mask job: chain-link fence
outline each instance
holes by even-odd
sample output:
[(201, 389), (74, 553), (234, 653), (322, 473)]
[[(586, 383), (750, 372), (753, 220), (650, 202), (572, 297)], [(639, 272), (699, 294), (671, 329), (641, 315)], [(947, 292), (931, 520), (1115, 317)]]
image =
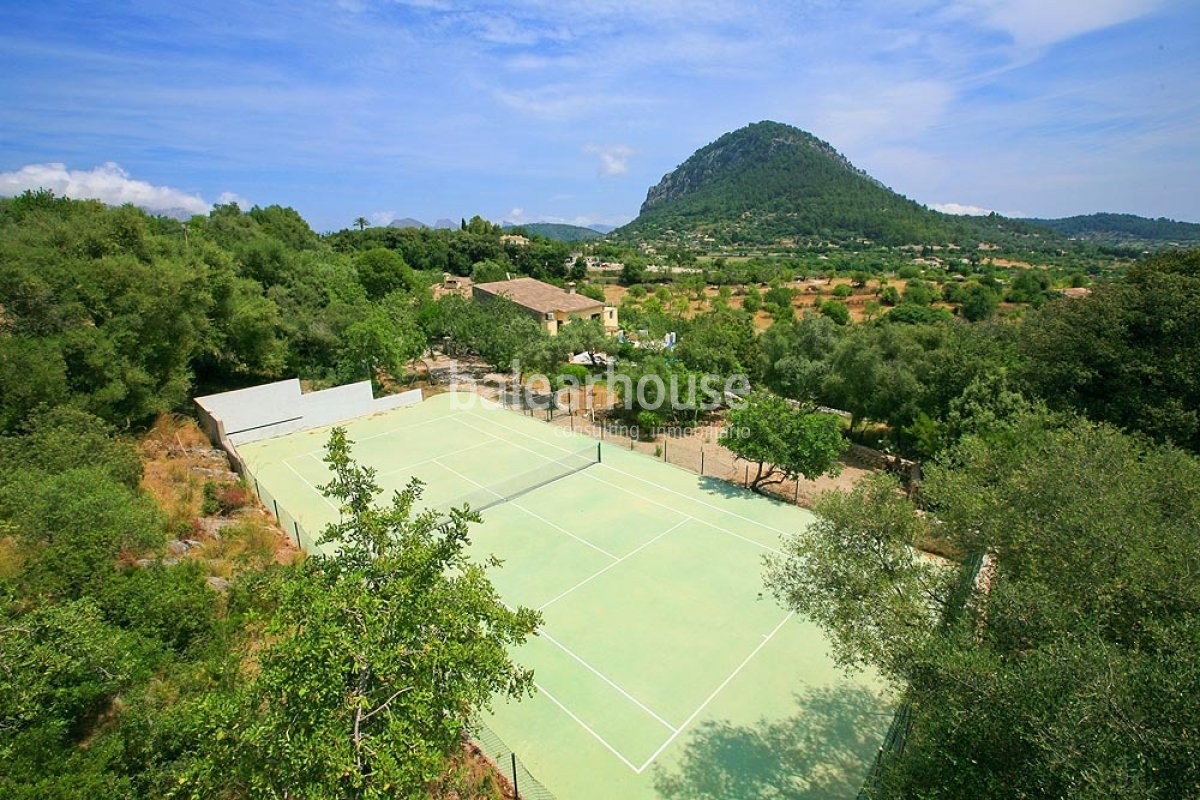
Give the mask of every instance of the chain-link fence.
[[(608, 447), (618, 447), (647, 455), (702, 476), (709, 476), (749, 489), (758, 474), (759, 465), (738, 458), (719, 442), (724, 426), (722, 421), (692, 425), (670, 425), (647, 429), (611, 418), (606, 411), (594, 411), (578, 401), (573, 392), (558, 395), (539, 395), (531, 401), (529, 394), (505, 393), (502, 397), (505, 407), (511, 410), (604, 442)], [(777, 499), (798, 504), (803, 498), (803, 479), (787, 479), (761, 485), (761, 491)]]
[(311, 553), (316, 551), (317, 541), (316, 537), (312, 536), (284, 506), (280, 505), (276, 498), (257, 479), (254, 475), (247, 470), (244, 474), (247, 483), (251, 486), (263, 505), (276, 519), (281, 527), (297, 546)]
[(506, 776), (513, 786), (514, 793), (519, 800), (555, 800), (555, 795), (536, 779), (512, 749), (490, 728), (480, 720), (475, 720), (471, 727), (471, 737), (482, 753), (492, 760), (498, 771)]

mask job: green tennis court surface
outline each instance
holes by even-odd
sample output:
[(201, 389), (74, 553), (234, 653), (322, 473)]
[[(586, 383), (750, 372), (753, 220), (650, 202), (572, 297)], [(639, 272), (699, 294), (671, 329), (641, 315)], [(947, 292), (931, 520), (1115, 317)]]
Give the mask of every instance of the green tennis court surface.
[[(828, 656), (826, 638), (813, 624), (790, 615), (762, 592), (762, 557), (778, 549), (781, 536), (805, 529), (809, 513), (605, 444), (602, 461), (489, 508), (473, 535), (473, 550), (479, 558), (494, 553), (505, 562), (491, 577), (507, 603), (541, 609), (545, 625), (514, 657), (536, 671), (537, 695), (517, 703), (498, 702), (485, 721), (542, 784), (559, 798), (851, 797), (857, 792), (891, 719), (889, 702), (872, 676), (840, 674)], [(427, 483), (424, 502), (435, 507), (510, 478), (596, 448), (594, 441), (493, 406), (474, 395), (446, 394), (420, 404), (346, 423), (356, 460), (378, 470), (378, 480), (389, 494), (415, 475)], [(314, 487), (329, 479), (322, 457), (327, 427), (246, 445), (238, 449), (262, 490), (311, 537), (336, 518), (336, 510)]]

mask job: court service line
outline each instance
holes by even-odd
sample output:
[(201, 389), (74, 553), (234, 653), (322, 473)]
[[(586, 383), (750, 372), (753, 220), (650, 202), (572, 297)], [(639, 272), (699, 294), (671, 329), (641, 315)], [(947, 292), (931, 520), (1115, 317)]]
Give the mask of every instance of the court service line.
[(310, 482), (298, 471), (289, 463), (285, 460), (283, 464), (297, 476), (306, 486), (320, 497), (331, 508), (340, 514), (340, 508), (336, 505)]
[(411, 470), (415, 468), (432, 462), (436, 462), (441, 458), (445, 458), (458, 455), (479, 448), (488, 446), (491, 442), (482, 442), (443, 454), (437, 457), (430, 458), (383, 472), (378, 472), (379, 476), (384, 476), (406, 471)]
[(434, 457), (433, 462), (467, 482), (473, 484), (479, 488), (489, 492), (499, 498), (503, 498), (503, 495), (488, 487), (468, 477), (446, 465)]
[[(780, 550), (729, 530), (712, 522), (692, 516), (686, 512), (636, 492), (629, 488), (595, 476), (588, 470), (582, 470), (585, 476), (623, 491), (647, 502), (686, 517), (691, 520), (778, 555), (785, 555)], [(534, 454), (546, 460), (551, 460), (535, 451), (516, 442), (497, 436), (486, 430), (464, 422), (463, 424), (498, 441)], [(661, 486), (655, 487), (678, 495), (693, 502), (712, 508), (717, 511), (754, 522), (754, 521), (732, 512), (716, 507)], [(536, 438), (510, 428), (520, 435), (539, 441)], [(783, 532), (761, 523), (755, 523), (774, 531)], [(637, 481), (651, 485), (648, 481), (634, 477)], [(497, 423), (498, 427), (507, 427)], [(556, 445), (550, 445), (564, 450)], [(597, 466), (607, 466), (601, 463)], [(613, 470), (623, 475), (619, 470)]]
[[(417, 468), (422, 465), (437, 461), (438, 459), (453, 456), (479, 448), (488, 446), (491, 442), (482, 442), (430, 458), (385, 471), (377, 472), (380, 477), (394, 474)], [(309, 458), (324, 465), (324, 459), (318, 458), (316, 454), (322, 451), (310, 451), (284, 460), (285, 464), (293, 460), (303, 458)]]
[[(509, 503), (523, 512), (532, 516), (546, 524), (615, 561), (618, 557), (546, 519), (515, 502)], [(479, 488), (489, 492), (498, 498), (503, 500), (503, 495), (472, 479), (436, 459), (432, 461), (467, 482), (473, 484)]]
[[(354, 444), (372, 440), (393, 434), (398, 431), (416, 428), (425, 428), (442, 421), (449, 421), (453, 419), (453, 414), (433, 420), (407, 424), (394, 427), (375, 434), (353, 439)], [(331, 424), (322, 428), (345, 427), (346, 423), (357, 421), (360, 417)], [(325, 446), (316, 449), (301, 453), (294, 457), (317, 454), (325, 451)], [(320, 430), (320, 428), (311, 430)]]
[(673, 507), (636, 492), (629, 488), (585, 472), (585, 476), (591, 479), (607, 485), (650, 503), (679, 514), (683, 514), (691, 520), (758, 547), (779, 555), (785, 554), (778, 549), (737, 533), (707, 520), (689, 515)]
[(610, 570), (681, 526), (692, 520), (686, 518), (622, 556), (612, 563), (602, 568), (539, 606), (537, 610), (541, 611)]
[(538, 631), (537, 635), (545, 639), (560, 649), (577, 662), (602, 680), (673, 733), (677, 735), (679, 730), (612, 680), (606, 676), (581, 657), (559, 642), (542, 628)]
[(557, 706), (571, 719), (575, 722), (620, 760), (636, 773), (640, 772), (637, 767), (618, 751), (614, 746), (609, 743), (549, 692), (539, 683), (535, 681), (534, 684), (538, 691)]
[[(655, 485), (659, 489), (684, 498), (690, 502), (702, 505), (720, 513), (735, 517), (749, 523), (783, 535), (792, 535), (792, 532), (782, 530), (729, 510), (718, 507), (701, 500), (689, 496), (665, 486)], [(509, 430), (521, 436), (541, 442), (538, 438), (502, 423), (492, 421), (496, 426)], [(550, 442), (543, 442), (547, 445), (569, 453), (573, 451)], [(501, 437), (493, 437), (503, 441), (507, 441), (515, 446), (520, 446)], [(644, 478), (634, 478), (640, 482), (649, 483)], [(614, 468), (608, 467), (621, 474), (625, 474)], [(601, 466), (610, 466), (602, 463)], [(464, 422), (461, 424), (469, 424)]]
[(616, 562), (620, 561), (619, 557), (577, 535), (521, 505), (514, 501), (509, 503), (510, 505), (574, 539), (587, 546), (599, 552)]
[(649, 767), (657, 758), (696, 718), (725, 688), (742, 670), (748, 664), (794, 616), (796, 612), (789, 612), (785, 617), (754, 649), (681, 725), (650, 757), (641, 767), (634, 770), (639, 774)]

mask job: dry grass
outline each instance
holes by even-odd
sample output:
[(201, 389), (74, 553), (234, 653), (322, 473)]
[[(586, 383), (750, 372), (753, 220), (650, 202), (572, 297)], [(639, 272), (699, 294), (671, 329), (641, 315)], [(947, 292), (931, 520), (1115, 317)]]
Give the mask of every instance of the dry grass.
[(442, 776), (428, 787), (430, 800), (511, 800), (514, 796), (510, 783), (482, 753), (472, 743), (466, 743), (459, 754), (454, 756)]
[[(179, 538), (208, 539), (203, 546), (192, 551), (196, 557), (207, 560), (209, 574), (227, 577), (249, 568), (259, 568), (273, 562), (286, 563), (296, 558), (297, 552), (272, 518), (259, 505), (256, 498), (239, 482), (215, 480), (196, 469), (228, 470), (228, 463), (216, 453), (206, 436), (193, 420), (176, 415), (162, 415), (138, 444), (144, 463), (142, 488), (154, 498), (166, 517), (168, 530)], [(225, 527), (219, 536), (209, 538), (197, 523), (203, 516), (205, 485), (211, 481), (215, 483), (217, 505), (226, 513), (233, 514), (241, 505), (249, 508), (239, 512), (240, 519), (236, 524)]]
[(275, 561), (280, 550), (280, 531), (266, 520), (255, 517), (249, 517), (221, 530), (221, 536), (210, 538), (194, 551), (197, 557), (208, 561), (210, 572), (226, 578), (245, 569), (260, 569)]
[(0, 537), (0, 580), (14, 577), (21, 572), (23, 562), (20, 555), (20, 550), (16, 541), (13, 537)]

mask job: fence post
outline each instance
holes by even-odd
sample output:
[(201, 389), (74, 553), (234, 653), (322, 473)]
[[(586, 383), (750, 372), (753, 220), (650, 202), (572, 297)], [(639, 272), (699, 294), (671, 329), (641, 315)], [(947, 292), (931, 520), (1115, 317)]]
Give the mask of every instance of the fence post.
[(600, 442), (597, 442), (597, 463), (602, 463), (602, 451)]
[(794, 500), (794, 504), (798, 504), (798, 499), (800, 484), (800, 477), (797, 475)]
[(663, 458), (664, 462), (668, 462), (667, 451), (667, 439), (668, 438), (664, 437), (662, 446)]
[(301, 545), (301, 539), (297, 521), (293, 518), (293, 524), (295, 535), (296, 545), (299, 549)]
[(748, 474), (749, 470), (749, 464), (747, 463), (745, 473), (744, 484), (748, 489), (749, 485), (749, 478)]
[(518, 782), (515, 753), (510, 753), (511, 768), (514, 793), (514, 797), (519, 800), (520, 796)]
[(702, 447), (700, 453), (700, 475), (702, 476), (704, 475), (705, 453)]

